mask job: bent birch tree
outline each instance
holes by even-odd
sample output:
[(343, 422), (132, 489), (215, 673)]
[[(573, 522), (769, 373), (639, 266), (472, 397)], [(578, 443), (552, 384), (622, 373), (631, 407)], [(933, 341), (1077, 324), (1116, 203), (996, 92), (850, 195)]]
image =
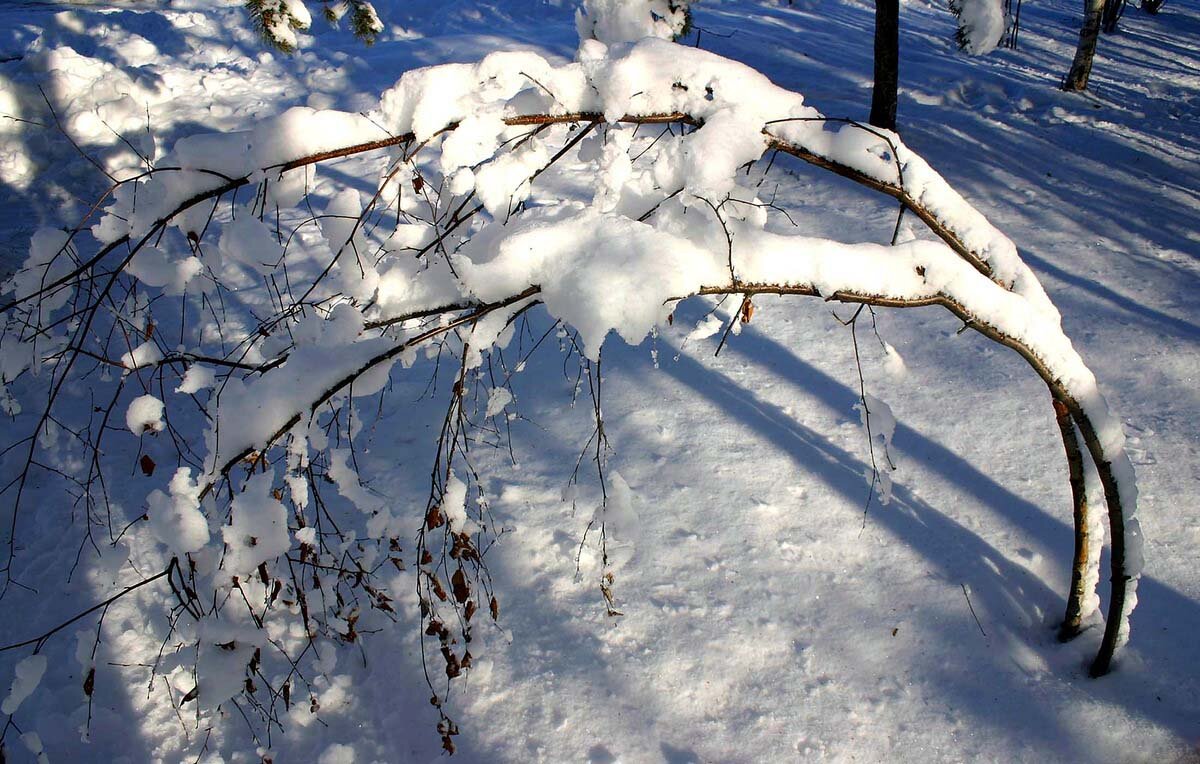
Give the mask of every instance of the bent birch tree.
[[(151, 169), (116, 183), (85, 224), (69, 232), (41, 230), (3, 302), (3, 382), (38, 405), (17, 443), (26, 466), (3, 491), (10, 524), (2, 553), (6, 586), (20, 583), (21, 544), (42, 437), (53, 427), (72, 431), (78, 471), (63, 478), (79, 491), (81, 551), (134, 538), (140, 569), (159, 572), (142, 583), (168, 589), (168, 641), (191, 656), (195, 684), (183, 699), (208, 712), (239, 701), (266, 730), (282, 724), (293, 704), (306, 703), (317, 636), (350, 643), (395, 612), (378, 571), (388, 566), (412, 571), (427, 648), (426, 674), (447, 751), (457, 730), (446, 704), (449, 682), (470, 670), (472, 631), (486, 615), (498, 619), (502, 593), (493, 592), (484, 556), (497, 534), (469, 454), (472, 432), (502, 416), (511, 400), (505, 375), (492, 376), (482, 416), (472, 401), (481, 371), (510, 340), (517, 321), (537, 305), (562, 327), (588, 370), (595, 405), (594, 460), (605, 487), (599, 362), (610, 331), (635, 344), (669, 318), (680, 301), (699, 295), (791, 295), (890, 308), (940, 306), (983, 336), (1016, 352), (1048, 388), (1067, 459), (1077, 544), (1061, 635), (1069, 639), (1097, 617), (1104, 513), (1111, 542), (1111, 592), (1103, 638), (1090, 672), (1104, 675), (1127, 637), (1142, 557), (1134, 476), (1119, 423), (1062, 328), (1059, 314), (1013, 244), (891, 132), (825, 116), (746, 66), (660, 39), (628, 45), (583, 41), (576, 62), (557, 67), (533, 52), (495, 53), (474, 64), (451, 64), (405, 73), (372, 116), (296, 108), (241, 133), (188, 136)], [(364, 489), (352, 448), (361, 405), (425, 350), (456, 366), (421, 513), (407, 514)], [(768, 224), (768, 208), (749, 179), (770, 172), (776, 154), (786, 154), (893, 198), (937, 237), (892, 246), (820, 239)], [(142, 511), (124, 514), (108, 498), (107, 438), (172, 438), (180, 465), (166, 487), (147, 494)], [(319, 166), (350, 159), (375, 191), (345, 190), (317, 212), (308, 193)], [(1088, 504), (1083, 477), (1086, 458), (1100, 476), (1105, 508)], [(91, 384), (96, 405), (80, 409), (63, 390)], [(38, 651), (58, 628), (8, 648)]]

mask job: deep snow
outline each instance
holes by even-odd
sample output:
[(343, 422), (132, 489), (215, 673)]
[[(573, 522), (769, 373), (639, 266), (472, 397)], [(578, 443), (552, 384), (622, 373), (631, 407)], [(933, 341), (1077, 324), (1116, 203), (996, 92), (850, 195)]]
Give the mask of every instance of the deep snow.
[[(488, 559), (504, 611), (474, 670), (453, 696), (463, 761), (565, 761), (964, 760), (1187, 760), (1200, 742), (1200, 576), (1195, 565), (1197, 453), (1197, 327), (1184, 310), (1197, 285), (1200, 68), (1191, 49), (1200, 27), (1195, 8), (1170, 2), (1157, 19), (1130, 11), (1119, 35), (1103, 37), (1089, 95), (1067, 96), (1053, 87), (1069, 61), (1077, 22), (1074, 2), (1026, 7), (1021, 49), (971, 59), (953, 52), (953, 18), (942, 8), (912, 1), (903, 8), (901, 128), (904, 139), (1016, 243), (1063, 314), (1065, 326), (1124, 422), (1140, 481), (1148, 560), (1133, 640), (1112, 677), (1089, 681), (1083, 667), (1099, 637), (1095, 629), (1065, 647), (1054, 640), (1070, 558), (1069, 505), (1060, 450), (1044, 389), (1017, 358), (974, 337), (938, 311), (880, 312), (879, 329), (892, 354), (860, 327), (867, 390), (894, 412), (892, 501), (864, 509), (868, 464), (850, 336), (817, 300), (762, 299), (752, 322), (713, 359), (720, 332), (688, 336), (705, 315), (699, 302), (679, 310), (672, 329), (634, 349), (611, 340), (605, 351), (605, 408), (615, 465), (633, 493), (617, 558), (618, 619), (606, 616), (587, 549), (576, 578), (576, 553), (592, 511), (562, 503), (564, 488), (589, 426), (585, 404), (574, 408), (559, 356), (534, 357), (515, 383), (517, 468), (498, 453), (487, 470), (493, 510), (508, 530)], [(0, 6), (0, 103), (2, 113), (51, 125), (38, 84), (82, 149), (113, 172), (140, 162), (113, 130), (147, 153), (200, 130), (238, 128), (294, 105), (362, 110), (413, 65), (474, 60), (495, 49), (530, 49), (569, 60), (575, 47), (573, 8), (534, 2), (380, 5), (389, 29), (371, 49), (318, 26), (316, 42), (293, 59), (261, 50), (236, 4), (185, 0), (163, 10), (149, 5), (19, 3)], [(83, 662), (76, 661), (75, 627), (59, 636), (40, 687), (21, 704), (22, 731), (36, 731), (52, 760), (193, 760), (204, 745), (229, 759), (255, 752), (236, 718), (212, 739), (178, 719), (140, 664), (157, 651), (125, 627), (155, 614), (127, 599), (109, 612), (97, 668), (91, 744), (80, 743)], [(301, 717), (271, 744), (279, 761), (428, 760), (438, 755), (411, 611), (396, 628), (337, 652), (322, 683), (320, 723)], [(828, 114), (864, 115), (869, 90), (869, 4), (706, 2), (695, 9), (701, 45), (756, 67)], [(0, 126), (0, 198), (4, 249), (17, 254), (36, 222), (72, 222), (103, 186), (104, 177), (53, 130), (6, 119)], [(9, 592), (0, 643), (27, 638), (87, 603), (46, 595), (62, 587), (77, 544), (54, 503), (26, 519), (24, 563), (41, 593)], [(862, 192), (797, 165), (784, 165), (777, 199), (811, 235), (887, 242), (895, 212)], [(422, 496), (436, 405), (402, 406), (372, 429), (363, 458), (391, 477), (371, 489), (386, 497)], [(95, 599), (138, 578), (117, 559), (88, 562)], [(424, 378), (398, 383), (392, 401), (418, 399)], [(350, 181), (334, 172), (317, 194), (332, 201)], [(129, 473), (141, 494), (172, 479), (165, 463), (153, 482)], [(15, 675), (19, 653), (0, 661), (0, 683)], [(21, 761), (27, 746), (6, 737), (7, 753)]]

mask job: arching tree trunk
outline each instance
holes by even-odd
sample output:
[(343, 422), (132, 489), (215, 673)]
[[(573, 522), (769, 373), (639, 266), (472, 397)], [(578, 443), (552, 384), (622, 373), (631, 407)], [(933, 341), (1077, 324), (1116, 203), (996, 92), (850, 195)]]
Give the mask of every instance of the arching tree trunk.
[(869, 119), (870, 124), (891, 130), (896, 130), (897, 93), (898, 85), (898, 30), (899, 0), (876, 0), (874, 43), (874, 80), (871, 113)]
[(1070, 92), (1082, 91), (1086, 89), (1091, 70), (1105, 5), (1105, 0), (1085, 0), (1085, 13), (1078, 46), (1071, 68), (1063, 85), (1063, 90)]
[(1089, 580), (1089, 572), (1093, 570), (1091, 530), (1089, 526), (1084, 464), (1082, 452), (1074, 421), (1067, 406), (1055, 397), (1052, 390), (1052, 402), (1067, 458), (1069, 481), (1072, 493), (1073, 515), (1075, 538), (1071, 585), (1068, 597), (1065, 616), (1058, 633), (1059, 641), (1067, 642), (1081, 633), (1086, 599), (1094, 594), (1096, 580)]

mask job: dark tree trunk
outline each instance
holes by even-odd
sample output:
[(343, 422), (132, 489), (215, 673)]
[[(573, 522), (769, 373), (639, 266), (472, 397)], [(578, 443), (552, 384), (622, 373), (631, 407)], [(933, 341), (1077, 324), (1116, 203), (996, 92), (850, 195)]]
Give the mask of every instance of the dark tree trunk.
[(1107, 0), (1105, 6), (1102, 18), (1102, 28), (1105, 33), (1111, 34), (1116, 32), (1119, 20), (1123, 14), (1126, 0)]
[(898, 84), (898, 38), (899, 0), (875, 0), (874, 80), (871, 111), (869, 121), (872, 125), (892, 130), (896, 129), (897, 94)]
[(1082, 91), (1086, 89), (1091, 70), (1106, 0), (1085, 0), (1085, 14), (1077, 50), (1071, 68), (1063, 85), (1063, 90), (1073, 92)]

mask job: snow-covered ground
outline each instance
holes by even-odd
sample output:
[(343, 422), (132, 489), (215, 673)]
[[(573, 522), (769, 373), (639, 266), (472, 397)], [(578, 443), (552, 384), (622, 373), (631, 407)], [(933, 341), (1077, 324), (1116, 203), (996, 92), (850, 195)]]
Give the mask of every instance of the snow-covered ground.
[[(591, 421), (559, 354), (540, 354), (513, 383), (522, 418), (512, 426), (516, 467), (504, 449), (484, 458), (492, 511), (506, 531), (487, 557), (501, 607), (500, 627), (478, 629), (478, 658), (449, 703), (460, 726), (458, 760), (492, 762), (959, 761), (1194, 761), (1200, 759), (1200, 327), (1185, 308), (1200, 288), (1200, 9), (1172, 0), (1156, 18), (1130, 9), (1119, 34), (1102, 38), (1088, 95), (1066, 95), (1055, 87), (1066, 71), (1077, 35), (1079, 3), (1053, 0), (1024, 7), (1020, 49), (970, 59), (954, 51), (954, 19), (940, 4), (913, 0), (902, 7), (900, 134), (1016, 244), (1063, 314), (1065, 328), (1122, 416), (1137, 471), (1147, 562), (1132, 638), (1112, 675), (1087, 678), (1086, 665), (1100, 639), (1097, 628), (1065, 646), (1056, 641), (1072, 550), (1066, 471), (1045, 387), (1014, 354), (971, 333), (939, 309), (878, 312), (886, 352), (867, 327), (858, 327), (866, 392), (887, 403), (896, 417), (892, 501), (867, 505), (870, 457), (855, 406), (860, 396), (851, 331), (810, 298), (759, 298), (753, 321), (713, 357), (720, 333), (694, 332), (707, 306), (693, 301), (675, 315), (673, 325), (640, 346), (604, 346), (606, 432), (614, 448), (610, 462), (633, 492), (623, 530), (612, 549), (622, 616), (607, 616), (592, 550), (580, 551), (596, 492), (585, 485), (575, 511), (562, 501)], [(0, 3), (0, 260), (6, 273), (38, 225), (73, 224), (118, 172), (198, 131), (242, 127), (294, 105), (366, 110), (408, 68), (476, 59), (504, 48), (570, 61), (577, 43), (571, 4), (531, 0), (378, 3), (388, 28), (369, 49), (316, 22), (315, 35), (295, 57), (264, 51), (236, 1)], [(235, 711), (213, 732), (172, 708), (170, 687), (146, 668), (160, 647), (138, 638), (165, 599), (121, 599), (105, 616), (90, 709), (82, 690), (95, 617), (68, 628), (45, 648), (50, 659), (41, 685), (20, 706), (21, 731), (36, 732), (52, 761), (258, 761), (268, 740), (254, 741)], [(293, 714), (268, 743), (276, 762), (428, 761), (441, 755), (419, 653), (415, 595), (397, 597), (400, 623), (325, 656), (318, 714)], [(703, 0), (691, 41), (765, 72), (827, 114), (864, 118), (870, 87), (872, 3)], [(139, 576), (122, 559), (88, 561), (94, 599), (66, 585), (80, 534), (70, 525), (71, 506), (54, 493), (22, 518), (22, 580), (38, 591), (11, 588), (0, 606), (0, 644), (32, 637)], [(839, 240), (887, 242), (895, 209), (799, 163), (781, 163), (775, 199), (807, 233)], [(441, 409), (436, 401), (397, 406), (362, 436), (360, 471), (386, 475), (371, 488), (402, 507), (422, 503)], [(418, 401), (429, 375), (397, 379), (391, 400)], [(170, 479), (124, 474), (130, 502)], [(330, 197), (355, 180), (332, 169), (314, 193)], [(5, 754), (13, 761), (31, 759), (15, 731), (5, 732)], [(0, 692), (26, 652), (0, 654)], [(20, 436), (21, 419), (5, 420), (4, 445)], [(4, 483), (21, 462), (4, 455)]]

